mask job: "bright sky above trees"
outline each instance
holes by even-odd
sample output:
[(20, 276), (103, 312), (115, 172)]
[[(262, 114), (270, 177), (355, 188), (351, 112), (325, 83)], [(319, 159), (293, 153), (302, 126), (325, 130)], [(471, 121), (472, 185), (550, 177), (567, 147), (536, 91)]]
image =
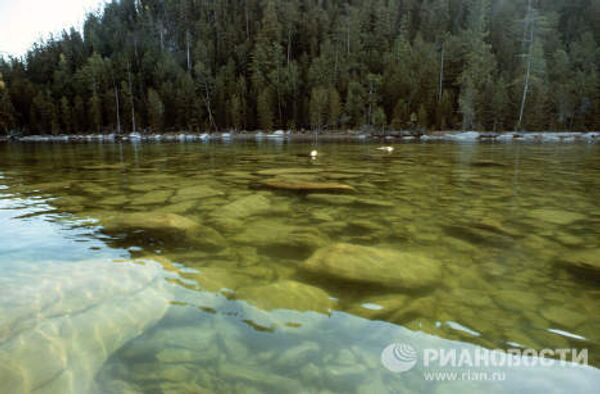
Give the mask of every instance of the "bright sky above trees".
[(85, 16), (86, 12), (96, 10), (103, 0), (0, 0), (0, 54), (5, 55), (22, 56), (40, 37), (47, 38), (50, 33), (56, 34), (63, 29), (73, 26), (80, 28)]

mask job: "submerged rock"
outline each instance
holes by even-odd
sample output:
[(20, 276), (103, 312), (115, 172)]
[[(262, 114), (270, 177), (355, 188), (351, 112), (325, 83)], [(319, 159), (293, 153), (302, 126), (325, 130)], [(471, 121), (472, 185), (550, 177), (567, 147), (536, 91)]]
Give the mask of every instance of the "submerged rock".
[(211, 224), (221, 231), (228, 233), (233, 233), (242, 229), (244, 224), (242, 220), (234, 218), (215, 215), (211, 215), (210, 220)]
[(553, 209), (548, 209), (543, 208), (539, 209), (530, 210), (528, 214), (531, 218), (554, 224), (561, 225), (568, 225), (577, 221), (585, 219), (585, 216), (582, 214), (565, 210)]
[(273, 189), (294, 191), (307, 192), (317, 191), (324, 192), (341, 192), (356, 191), (352, 186), (340, 183), (330, 182), (313, 182), (297, 180), (297, 181), (286, 179), (271, 179), (260, 182), (260, 184), (265, 187)]
[(362, 198), (353, 196), (345, 195), (330, 194), (316, 193), (310, 193), (306, 198), (311, 201), (328, 204), (339, 205), (357, 205), (377, 207), (394, 207), (394, 204), (390, 202), (378, 200), (367, 198)]
[(547, 306), (541, 309), (541, 315), (551, 323), (554, 324), (571, 329), (575, 328), (580, 325), (586, 322), (590, 318), (586, 315), (573, 310), (567, 306), (560, 305), (550, 305), (552, 306)]
[(256, 171), (256, 174), (260, 175), (273, 176), (283, 175), (302, 174), (315, 174), (321, 172), (321, 169), (317, 168), (305, 168), (299, 167), (301, 168), (281, 168), (267, 169)]
[[(136, 192), (149, 192), (157, 189), (160, 188), (160, 183), (156, 182), (146, 181), (145, 182), (136, 183), (129, 185), (129, 189)], [(136, 182), (139, 182), (139, 180), (136, 180)]]
[(224, 193), (212, 187), (203, 185), (197, 185), (178, 189), (175, 195), (171, 199), (172, 202), (178, 202), (190, 200), (202, 199), (219, 196), (223, 196)]
[(191, 219), (175, 213), (167, 213), (158, 211), (147, 213), (120, 213), (116, 215), (109, 216), (101, 220), (104, 229), (107, 233), (136, 230), (141, 230), (158, 238), (167, 238), (173, 240), (177, 240), (182, 237), (186, 240), (192, 240), (199, 245), (209, 248), (219, 248), (226, 242), (219, 232), (207, 226), (204, 226)]
[(496, 231), (496, 229), (479, 225), (465, 226), (467, 225), (447, 225), (442, 227), (448, 236), (468, 242), (474, 245), (486, 245), (498, 247), (504, 247), (512, 244), (513, 238), (502, 232)]
[(109, 195), (111, 191), (109, 188), (105, 187), (100, 184), (94, 182), (88, 181), (90, 182), (80, 182), (76, 184), (76, 188), (87, 194), (98, 196), (104, 196)]
[(216, 267), (204, 267), (197, 270), (200, 272), (194, 272), (190, 273), (184, 272), (179, 274), (185, 279), (194, 281), (199, 285), (201, 289), (206, 291), (215, 292), (234, 290), (242, 286), (247, 286), (256, 282), (256, 277), (249, 275), (249, 272), (235, 269), (228, 269)]
[(277, 359), (277, 364), (286, 367), (296, 367), (301, 368), (305, 366), (310, 360), (318, 357), (321, 350), (321, 348), (316, 342), (307, 340), (296, 346), (290, 348), (281, 353)]
[(145, 213), (121, 213), (105, 218), (102, 222), (105, 229), (109, 231), (113, 230), (130, 229), (157, 230), (174, 230), (184, 232), (190, 232), (199, 228), (199, 224), (193, 220), (178, 214), (172, 213), (161, 213), (155, 212)]
[(45, 267), (40, 275), (16, 279), (6, 275), (0, 278), (0, 285), (3, 290), (0, 294), (0, 378), (3, 392), (12, 393), (65, 393), (69, 392), (86, 393), (97, 392), (95, 377), (105, 361), (122, 346), (161, 319), (168, 307), (170, 296), (164, 287), (160, 271), (156, 265), (115, 264), (108, 261), (85, 261), (76, 263), (63, 263), (57, 264), (40, 262), (35, 265)]
[(193, 200), (187, 200), (181, 202), (173, 203), (157, 209), (158, 212), (169, 213), (182, 214), (198, 207), (198, 202)]
[(499, 290), (494, 293), (494, 301), (502, 307), (508, 310), (520, 311), (524, 311), (528, 312), (535, 311), (538, 306), (542, 303), (541, 297), (535, 291), (510, 290)]
[(116, 196), (107, 197), (98, 201), (99, 206), (100, 205), (121, 206), (126, 204), (130, 202), (130, 200), (127, 196), (123, 195), (114, 195)]
[(325, 173), (320, 174), (325, 178), (335, 180), (340, 180), (355, 179), (364, 177), (364, 174), (349, 173), (343, 172), (329, 172)]
[(156, 191), (151, 191), (144, 194), (132, 200), (132, 204), (148, 205), (155, 204), (161, 204), (166, 202), (172, 195), (172, 190), (154, 190)]
[(274, 248), (283, 247), (292, 254), (297, 254), (303, 251), (311, 252), (326, 244), (327, 238), (316, 229), (309, 227), (301, 227), (284, 224), (278, 221), (270, 220), (261, 220), (248, 223), (240, 234), (234, 237), (235, 242), (243, 244), (249, 244), (253, 246), (267, 248), (271, 247)]
[(267, 285), (250, 287), (240, 289), (236, 294), (236, 298), (247, 301), (260, 308), (265, 310), (282, 309), (287, 309), (299, 311), (313, 311), (328, 314), (333, 305), (333, 302), (325, 291), (319, 288), (299, 282), (291, 280), (284, 280)]
[(271, 204), (270, 200), (262, 194), (253, 194), (238, 199), (220, 208), (215, 214), (220, 217), (235, 219), (243, 219), (247, 217), (267, 212), (270, 210)]
[(307, 200), (316, 202), (320, 203), (336, 205), (350, 205), (354, 204), (358, 199), (354, 196), (346, 195), (330, 194), (316, 193), (312, 193), (306, 196)]
[(472, 168), (473, 167), (482, 168), (492, 168), (496, 167), (497, 168), (502, 168), (508, 166), (504, 163), (503, 163), (491, 160), (479, 160), (471, 163)]
[(336, 279), (370, 284), (402, 289), (414, 289), (432, 286), (441, 279), (441, 268), (438, 262), (426, 256), (417, 253), (397, 251), (390, 249), (354, 245), (345, 243), (338, 243), (316, 251), (308, 260), (303, 263), (302, 268), (316, 274), (326, 275)]
[(584, 249), (568, 253), (561, 258), (562, 262), (571, 268), (591, 272), (596, 274), (600, 274), (600, 248), (593, 248), (589, 249)]

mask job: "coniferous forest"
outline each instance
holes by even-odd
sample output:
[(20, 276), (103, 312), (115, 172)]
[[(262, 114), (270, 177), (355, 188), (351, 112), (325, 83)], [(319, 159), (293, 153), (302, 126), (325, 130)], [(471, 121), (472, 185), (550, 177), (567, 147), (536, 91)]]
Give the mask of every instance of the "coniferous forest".
[(82, 32), (71, 29), (37, 44), (22, 57), (0, 59), (0, 128), (1, 132), (44, 133), (125, 132), (303, 129), (332, 130), (361, 129), (482, 130), (600, 130), (600, 0), (146, 0), (114, 0), (97, 13), (87, 15)]

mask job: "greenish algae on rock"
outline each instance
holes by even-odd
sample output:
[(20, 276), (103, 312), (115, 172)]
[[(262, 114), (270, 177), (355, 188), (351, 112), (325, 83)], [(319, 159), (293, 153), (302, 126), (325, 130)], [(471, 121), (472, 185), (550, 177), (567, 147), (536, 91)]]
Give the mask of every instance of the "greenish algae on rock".
[(244, 230), (233, 238), (234, 242), (261, 247), (273, 247), (284, 246), (296, 248), (303, 248), (312, 251), (327, 244), (328, 237), (320, 233), (316, 228), (288, 225), (284, 224), (279, 221), (265, 219), (263, 220), (251, 221), (244, 226)]
[(585, 216), (579, 213), (565, 210), (553, 209), (540, 208), (531, 210), (528, 214), (531, 218), (543, 221), (548, 223), (560, 225), (567, 225), (579, 220), (585, 219)]
[(271, 202), (264, 194), (253, 194), (240, 198), (218, 209), (213, 215), (230, 219), (242, 219), (259, 214), (269, 212), (271, 207)]
[(164, 204), (172, 195), (174, 193), (170, 190), (156, 190), (154, 191), (150, 191), (140, 196), (133, 199), (131, 204), (142, 205)]
[(269, 180), (265, 180), (260, 182), (261, 185), (267, 188), (281, 190), (305, 192), (314, 192), (318, 191), (323, 192), (351, 192), (355, 191), (354, 187), (345, 184), (332, 182), (313, 182), (297, 180), (297, 181), (286, 179), (271, 179)]
[(438, 262), (424, 255), (410, 252), (341, 243), (338, 243), (318, 250), (302, 264), (302, 268), (310, 272), (321, 275), (325, 275), (334, 279), (365, 283), (393, 288), (406, 289), (414, 289), (432, 286), (441, 280), (441, 266)]
[(385, 201), (348, 195), (331, 194), (317, 193), (311, 193), (305, 197), (310, 201), (327, 204), (338, 205), (351, 205), (389, 208), (394, 207), (393, 203)]
[(291, 280), (285, 280), (262, 286), (256, 286), (243, 288), (236, 292), (236, 299), (247, 301), (260, 308), (265, 310), (282, 309), (287, 309), (299, 311), (313, 311), (321, 313), (329, 313), (333, 305), (333, 302), (326, 292), (319, 288), (299, 282)]
[(561, 260), (567, 267), (588, 271), (591, 273), (600, 274), (600, 248), (588, 248), (571, 252), (564, 254)]
[(196, 229), (200, 226), (196, 221), (174, 213), (160, 213), (156, 212), (140, 213), (136, 212), (132, 213), (121, 212), (113, 215), (108, 215), (100, 220), (106, 230), (133, 229), (156, 230), (175, 230), (184, 232), (188, 232)]
[(131, 230), (142, 230), (146, 233), (151, 234), (155, 237), (173, 240), (180, 238), (184, 240), (193, 240), (200, 246), (211, 248), (219, 248), (225, 245), (225, 241), (219, 232), (212, 228), (201, 224), (190, 218), (174, 213), (167, 213), (159, 211), (153, 211), (145, 213), (140, 212), (128, 213), (122, 212), (115, 215), (108, 215), (101, 218), (100, 223), (102, 224), (104, 231), (110, 233)]
[(223, 196), (225, 194), (223, 192), (214, 188), (210, 186), (202, 185), (198, 185), (194, 186), (184, 187), (177, 190), (175, 194), (171, 199), (171, 202), (175, 203), (190, 200), (202, 199), (219, 196)]
[(274, 176), (283, 175), (306, 174), (313, 174), (320, 173), (322, 169), (316, 168), (308, 168), (301, 167), (297, 168), (276, 168), (259, 170), (254, 173), (259, 175)]
[(573, 329), (582, 324), (588, 320), (588, 316), (576, 311), (571, 307), (562, 305), (551, 305), (541, 308), (540, 314), (551, 323), (557, 325), (571, 329)]

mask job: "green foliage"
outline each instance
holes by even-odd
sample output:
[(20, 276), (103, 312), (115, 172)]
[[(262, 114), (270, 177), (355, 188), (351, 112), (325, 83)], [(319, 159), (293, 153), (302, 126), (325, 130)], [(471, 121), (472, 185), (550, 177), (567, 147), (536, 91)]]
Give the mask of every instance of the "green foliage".
[(264, 89), (259, 95), (257, 101), (257, 109), (259, 125), (260, 128), (266, 130), (272, 130), (273, 128), (272, 96), (269, 89)]
[(89, 101), (88, 110), (88, 121), (94, 131), (100, 132), (102, 128), (102, 114), (101, 101), (97, 94), (93, 94)]
[(387, 123), (386, 117), (385, 113), (381, 107), (376, 107), (374, 110), (372, 119), (373, 125), (377, 130), (385, 130)]
[(122, 131), (200, 131), (220, 129), (329, 128), (459, 129), (508, 130), (517, 127), (528, 129), (600, 130), (600, 21), (595, 2), (556, 0), (539, 1), (445, 0), (318, 1), (280, 0), (148, 1), (118, 0), (107, 3), (101, 13), (87, 15), (82, 34), (72, 29), (33, 47), (23, 59), (0, 59), (0, 132), (19, 130), (30, 133), (86, 132), (115, 131), (119, 123)]
[(164, 106), (162, 101), (159, 95), (155, 89), (150, 88), (148, 91), (148, 116), (150, 129), (153, 131), (158, 131), (162, 130), (163, 124), (164, 110)]
[(311, 127), (316, 130), (321, 130), (324, 126), (326, 122), (327, 116), (329, 99), (328, 96), (328, 90), (323, 87), (317, 87), (312, 89), (310, 101), (310, 111)]
[(7, 90), (4, 82), (2, 78), (2, 74), (0, 72), (0, 130), (6, 132), (10, 131), (14, 127), (15, 123), (15, 110), (11, 101)]
[(328, 124), (332, 129), (336, 129), (338, 127), (341, 115), (343, 110), (340, 96), (337, 90), (333, 87), (331, 87), (328, 92), (328, 115), (327, 113)]
[(63, 96), (60, 101), (60, 111), (61, 131), (69, 133), (72, 132), (73, 128), (72, 112), (70, 103), (67, 97)]

